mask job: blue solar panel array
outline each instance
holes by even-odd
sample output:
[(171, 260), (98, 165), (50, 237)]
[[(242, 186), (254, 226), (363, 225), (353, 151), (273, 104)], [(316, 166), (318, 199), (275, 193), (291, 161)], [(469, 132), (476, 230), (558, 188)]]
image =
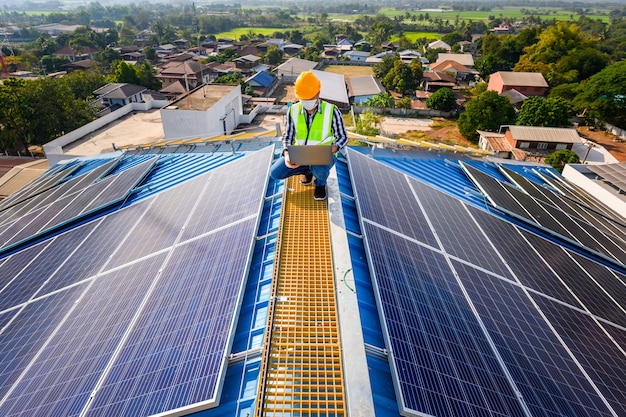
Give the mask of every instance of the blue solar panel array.
[[(243, 156), (208, 173), (125, 207), (96, 217), (91, 221), (0, 259), (0, 416), (145, 416), (177, 410), (195, 411), (216, 405), (225, 375), (227, 360), (264, 198), (268, 171), (274, 153), (271, 147), (248, 156)], [(111, 191), (108, 197), (125, 195), (146, 171), (140, 164), (114, 176), (126, 183)], [(232, 208), (228, 211), (215, 209), (221, 200)], [(125, 177), (118, 176), (134, 170), (136, 175)], [(228, 188), (220, 183), (229, 177)]]
[[(626, 345), (624, 295), (626, 280), (623, 269), (588, 251), (583, 251), (554, 236), (523, 228), (519, 222), (479, 204), (468, 204), (475, 198), (459, 199), (458, 194), (442, 192), (369, 157), (351, 150), (348, 154), (350, 173), (363, 233), (401, 412), (407, 415), (454, 416), (607, 416), (626, 415)], [(462, 173), (461, 167), (449, 167)]]

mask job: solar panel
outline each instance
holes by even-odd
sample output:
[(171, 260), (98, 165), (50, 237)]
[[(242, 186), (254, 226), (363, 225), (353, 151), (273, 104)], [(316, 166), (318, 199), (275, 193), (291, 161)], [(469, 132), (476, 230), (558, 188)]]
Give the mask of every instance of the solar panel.
[(68, 221), (77, 219), (78, 217), (98, 208), (102, 208), (119, 201), (125, 197), (141, 178), (143, 178), (156, 161), (156, 157), (134, 167), (91, 185), (79, 192), (71, 194), (57, 200), (51, 204), (31, 212), (15, 222), (9, 231), (0, 234), (0, 242), (4, 248), (10, 247), (39, 234), (59, 226)]
[[(216, 401), (219, 383), (223, 377), (231, 330), (240, 296), (247, 264), (243, 262), (250, 254), (256, 221), (251, 219), (181, 246), (175, 249), (163, 272), (158, 278), (158, 284), (154, 290), (112, 368), (109, 375), (98, 390), (86, 416), (128, 416), (151, 415), (170, 410), (188, 407), (201, 401), (206, 404)], [(194, 263), (188, 261), (193, 255)]]
[(589, 170), (590, 170), (598, 175), (605, 181), (609, 183), (622, 192), (626, 192), (626, 164), (620, 163), (613, 164), (593, 165), (588, 166)]
[(501, 182), (485, 174), (470, 166), (463, 164), (463, 168), (467, 171), (470, 176), (497, 207), (503, 207), (515, 214), (522, 213), (522, 209), (530, 215), (525, 218), (562, 237), (617, 261), (626, 259), (626, 253), (619, 244), (608, 238), (604, 233), (593, 226), (581, 220), (575, 221), (562, 210), (538, 200), (507, 184)]
[(72, 178), (29, 199), (16, 204), (4, 211), (0, 212), (0, 224), (12, 220), (16, 219), (35, 209), (48, 205), (67, 195), (81, 191), (103, 175), (103, 174), (111, 169), (118, 161), (115, 160), (97, 167), (94, 170), (80, 176)]
[[(9, 397), (0, 401), (0, 409), (4, 415), (23, 416), (73, 416), (78, 415), (91, 394), (100, 375), (101, 375), (144, 298), (166, 255), (162, 255), (155, 258), (136, 263), (102, 276), (91, 283), (82, 285), (83, 292), (74, 296), (81, 301), (67, 310), (68, 315), (60, 319), (58, 326), (36, 353), (36, 357), (29, 363), (26, 371), (12, 388)], [(54, 396), (40, 396), (40, 392), (54, 392)]]
[(592, 211), (581, 205), (577, 205), (573, 202), (565, 199), (547, 188), (541, 187), (520, 175), (505, 167), (500, 167), (518, 186), (538, 200), (545, 202), (559, 208), (569, 215), (593, 225), (604, 232), (609, 233), (616, 237), (620, 238), (626, 233), (626, 229), (620, 228), (618, 224), (607, 220), (602, 216)]
[[(71, 256), (73, 252), (80, 248), (81, 243), (95, 229), (95, 224), (84, 226), (70, 234), (59, 236), (48, 242), (43, 242), (33, 247), (17, 253), (9, 264), (15, 271), (6, 271), (13, 278), (11, 284), (0, 292), (0, 311), (24, 303), (41, 292), (43, 287), (47, 284), (47, 289), (44, 293), (49, 292), (50, 284), (46, 282), (59, 271), (57, 271), (65, 263), (72, 260)], [(85, 256), (91, 256), (87, 252)], [(92, 265), (93, 261), (87, 264)], [(0, 271), (0, 275), (5, 271)]]
[(3, 210), (18, 203), (22, 202), (50, 189), (58, 184), (74, 172), (78, 165), (75, 163), (68, 163), (70, 164), (60, 165), (41, 175), (39, 178), (12, 194), (0, 204), (0, 210)]
[[(504, 218), (458, 202), (436, 190), (411, 179), (410, 186), (395, 192), (414, 196), (413, 208), (385, 203), (385, 212), (405, 223), (424, 221), (431, 227), (437, 243), (431, 246), (396, 229), (380, 224), (365, 216), (361, 219), (364, 238), (378, 302), (382, 313), (385, 336), (402, 413), (409, 415), (456, 416), (529, 416), (577, 416), (622, 415), (624, 405), (614, 405), (621, 399), (625, 383), (622, 375), (626, 356), (618, 351), (624, 338), (624, 276), (607, 266), (508, 222)], [(382, 164), (349, 151), (348, 155), (352, 177), (364, 171), (384, 171)], [(579, 325), (567, 329), (547, 318), (537, 300), (549, 303), (555, 313), (577, 314)], [(396, 198), (382, 183), (353, 181), (357, 197), (365, 186), (371, 195), (379, 191), (391, 201)], [(599, 347), (592, 347), (583, 352), (583, 345), (593, 345), (596, 332), (605, 332)], [(603, 359), (592, 361), (594, 355), (601, 356), (606, 351), (615, 363), (602, 363)], [(617, 366), (621, 369), (604, 371), (605, 366)], [(613, 342), (606, 333), (618, 333)], [(416, 206), (424, 212), (414, 216)], [(374, 207), (370, 212), (377, 213), (381, 208)], [(587, 326), (593, 326), (593, 332), (586, 332)], [(363, 164), (380, 166), (362, 168)]]
[[(361, 216), (381, 225), (398, 231), (410, 237), (434, 246), (436, 242), (434, 235), (421, 215), (421, 211), (415, 208), (414, 203), (415, 199), (407, 187), (408, 183), (406, 177), (398, 171), (376, 164), (356, 163), (350, 166), (353, 185)], [(395, 205), (409, 211), (416, 217), (415, 221), (406, 222), (404, 217), (396, 213), (396, 211), (387, 209), (389, 205)], [(361, 160), (369, 157), (351, 151), (352, 158)]]
[[(238, 159), (243, 163), (221, 166), (214, 178), (240, 178), (235, 196), (227, 188), (211, 187), (205, 175), (58, 235), (10, 256), (11, 262), (0, 262), (0, 271), (17, 275), (17, 279), (7, 279), (1, 288), (0, 327), (0, 414), (20, 416), (71, 416), (86, 415), (145, 416), (177, 409), (193, 411), (209, 407), (218, 400), (252, 249), (273, 150), (269, 149)], [(241, 217), (217, 216), (216, 223), (200, 209), (222, 199), (240, 210)], [(198, 234), (189, 233), (187, 226), (203, 223)]]

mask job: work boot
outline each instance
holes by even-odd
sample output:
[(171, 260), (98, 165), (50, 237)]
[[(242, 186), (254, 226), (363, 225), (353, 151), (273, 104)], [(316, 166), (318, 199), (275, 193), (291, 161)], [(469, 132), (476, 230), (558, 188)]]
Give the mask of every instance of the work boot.
[(313, 173), (311, 172), (307, 174), (304, 174), (304, 178), (301, 180), (301, 184), (304, 185), (311, 185), (313, 182)]
[(314, 199), (317, 200), (321, 201), (326, 199), (327, 196), (326, 191), (326, 186), (316, 186), (315, 188), (314, 195)]

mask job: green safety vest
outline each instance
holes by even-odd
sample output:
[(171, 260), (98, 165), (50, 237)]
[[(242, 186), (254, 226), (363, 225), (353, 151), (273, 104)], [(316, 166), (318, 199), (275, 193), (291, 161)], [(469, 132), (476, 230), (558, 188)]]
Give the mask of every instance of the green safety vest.
[(334, 140), (332, 130), (332, 120), (334, 109), (334, 105), (320, 100), (319, 103), (320, 109), (316, 109), (310, 128), (307, 126), (306, 117), (302, 109), (302, 104), (299, 102), (292, 105), (290, 109), (290, 115), (295, 127), (295, 144), (302, 145), (306, 144), (311, 145), (332, 145)]

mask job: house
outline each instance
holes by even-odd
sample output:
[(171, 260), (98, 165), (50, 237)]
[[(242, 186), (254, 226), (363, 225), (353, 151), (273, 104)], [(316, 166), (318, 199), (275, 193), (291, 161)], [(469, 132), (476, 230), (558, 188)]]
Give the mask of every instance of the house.
[(385, 50), (394, 52), (398, 50), (400, 46), (400, 43), (398, 42), (384, 42), (381, 44), (381, 48)]
[(296, 56), (301, 53), (303, 46), (298, 44), (292, 43), (286, 43), (281, 46), (281, 51), (287, 56), (291, 57)]
[(365, 61), (373, 65), (374, 64), (381, 62), (385, 56), (391, 56), (395, 55), (395, 51), (384, 51), (379, 53), (372, 56), (368, 56)]
[(583, 142), (575, 128), (538, 127), (509, 125), (505, 125), (500, 127), (500, 133), (504, 134), (506, 139), (512, 147), (528, 152), (534, 153), (547, 154), (559, 149), (567, 149), (571, 150), (574, 144), (579, 144)]
[(178, 49), (175, 45), (171, 44), (166, 44), (157, 46), (154, 48), (156, 53), (158, 57), (162, 58), (170, 56), (175, 54), (178, 53)]
[(80, 47), (75, 50), (70, 46), (65, 46), (52, 54), (53, 56), (58, 57), (65, 58), (71, 62), (75, 62), (85, 60), (93, 60), (94, 58), (93, 54), (99, 51), (94, 48), (88, 46), (84, 46)]
[(339, 48), (338, 48), (334, 45), (325, 45), (323, 51), (318, 56), (322, 59), (334, 61), (338, 60), (341, 52)]
[(444, 72), (453, 75), (456, 80), (464, 81), (469, 79), (473, 79), (478, 73), (477, 71), (469, 68), (461, 64), (456, 61), (450, 60), (445, 60), (443, 61), (438, 61), (433, 64), (429, 64), (428, 68), (432, 71), (437, 72)]
[(496, 27), (491, 28), (489, 32), (496, 34), (511, 34), (513, 31), (513, 27), (508, 24), (504, 23), (502, 23)]
[(412, 50), (404, 50), (399, 52), (398, 53), (401, 61), (408, 64), (412, 63), (413, 59), (418, 59), (422, 64), (426, 64), (428, 63), (428, 59), (422, 56), (422, 54), (416, 51)]
[(423, 90), (431, 93), (437, 91), (438, 89), (446, 87), (452, 89), (456, 86), (456, 78), (452, 75), (444, 72), (438, 71), (424, 71), (423, 76), (421, 83)]
[(477, 44), (473, 42), (469, 41), (461, 41), (458, 43), (461, 48), (461, 52), (465, 53), (469, 53), (473, 54), (476, 53), (477, 49)]
[(507, 97), (513, 106), (519, 110), (524, 101), (529, 98), (515, 89), (509, 89), (499, 94), (502, 96)]
[(188, 59), (184, 61), (176, 61), (168, 62), (158, 69), (156, 77), (160, 79), (162, 82), (163, 87), (167, 87), (168, 85), (177, 81), (182, 81), (187, 91), (189, 91), (202, 84), (206, 84), (210, 81), (209, 74), (209, 67), (192, 59)]
[(279, 78), (284, 78), (287, 80), (291, 80), (295, 81), (299, 74), (304, 71), (309, 71), (314, 69), (320, 64), (316, 62), (298, 58), (290, 58), (285, 62), (275, 68), (276, 73)]
[(352, 42), (347, 39), (340, 39), (340, 40), (336, 42), (336, 46), (341, 52), (343, 54), (353, 50), (354, 46)]
[(243, 71), (251, 71), (261, 60), (260, 56), (252, 55), (245, 55), (237, 58), (233, 60), (238, 68)]
[(350, 77), (346, 79), (346, 82), (348, 90), (348, 96), (351, 102), (355, 104), (360, 104), (368, 100), (377, 95), (386, 91), (379, 80), (375, 77), (370, 75), (365, 76), (360, 76)]
[(474, 67), (474, 59), (472, 54), (468, 53), (459, 54), (455, 53), (439, 53), (436, 62), (440, 62), (449, 60), (454, 61), (468, 68), (473, 69)]
[(212, 62), (206, 65), (206, 76), (210, 83), (214, 81), (221, 76), (226, 75), (233, 72), (248, 73), (251, 71), (244, 71), (238, 68), (237, 69), (237, 64), (233, 61), (229, 61), (224, 63)]
[(481, 130), (477, 130), (479, 137), (479, 148), (492, 153), (495, 157), (505, 159), (511, 159), (512, 155), (513, 147), (506, 137), (504, 133), (490, 132)]
[(514, 72), (500, 71), (490, 75), (487, 90), (495, 91), (500, 94), (508, 90), (513, 89), (526, 96), (544, 96), (549, 86), (542, 74), (538, 72)]
[(70, 73), (76, 70), (87, 70), (98, 65), (97, 61), (90, 59), (78, 60), (80, 61), (71, 62), (61, 65), (61, 67), (65, 72)]
[(265, 71), (255, 73), (246, 79), (244, 81), (253, 88), (256, 94), (263, 97), (268, 96), (273, 90), (273, 88), (277, 82), (277, 77), (273, 74), (269, 73)]
[(352, 62), (365, 62), (369, 56), (370, 54), (369, 52), (352, 50), (353, 51), (346, 52), (343, 56), (347, 58)]
[(441, 49), (449, 51), (451, 51), (451, 46), (445, 42), (441, 40), (437, 40), (432, 42), (427, 45), (427, 49)]
[(127, 83), (110, 83), (92, 92), (100, 103), (101, 102), (103, 107), (109, 111), (113, 111), (126, 105), (132, 103), (139, 103), (144, 101), (142, 93), (148, 90), (146, 87), (136, 85)]

